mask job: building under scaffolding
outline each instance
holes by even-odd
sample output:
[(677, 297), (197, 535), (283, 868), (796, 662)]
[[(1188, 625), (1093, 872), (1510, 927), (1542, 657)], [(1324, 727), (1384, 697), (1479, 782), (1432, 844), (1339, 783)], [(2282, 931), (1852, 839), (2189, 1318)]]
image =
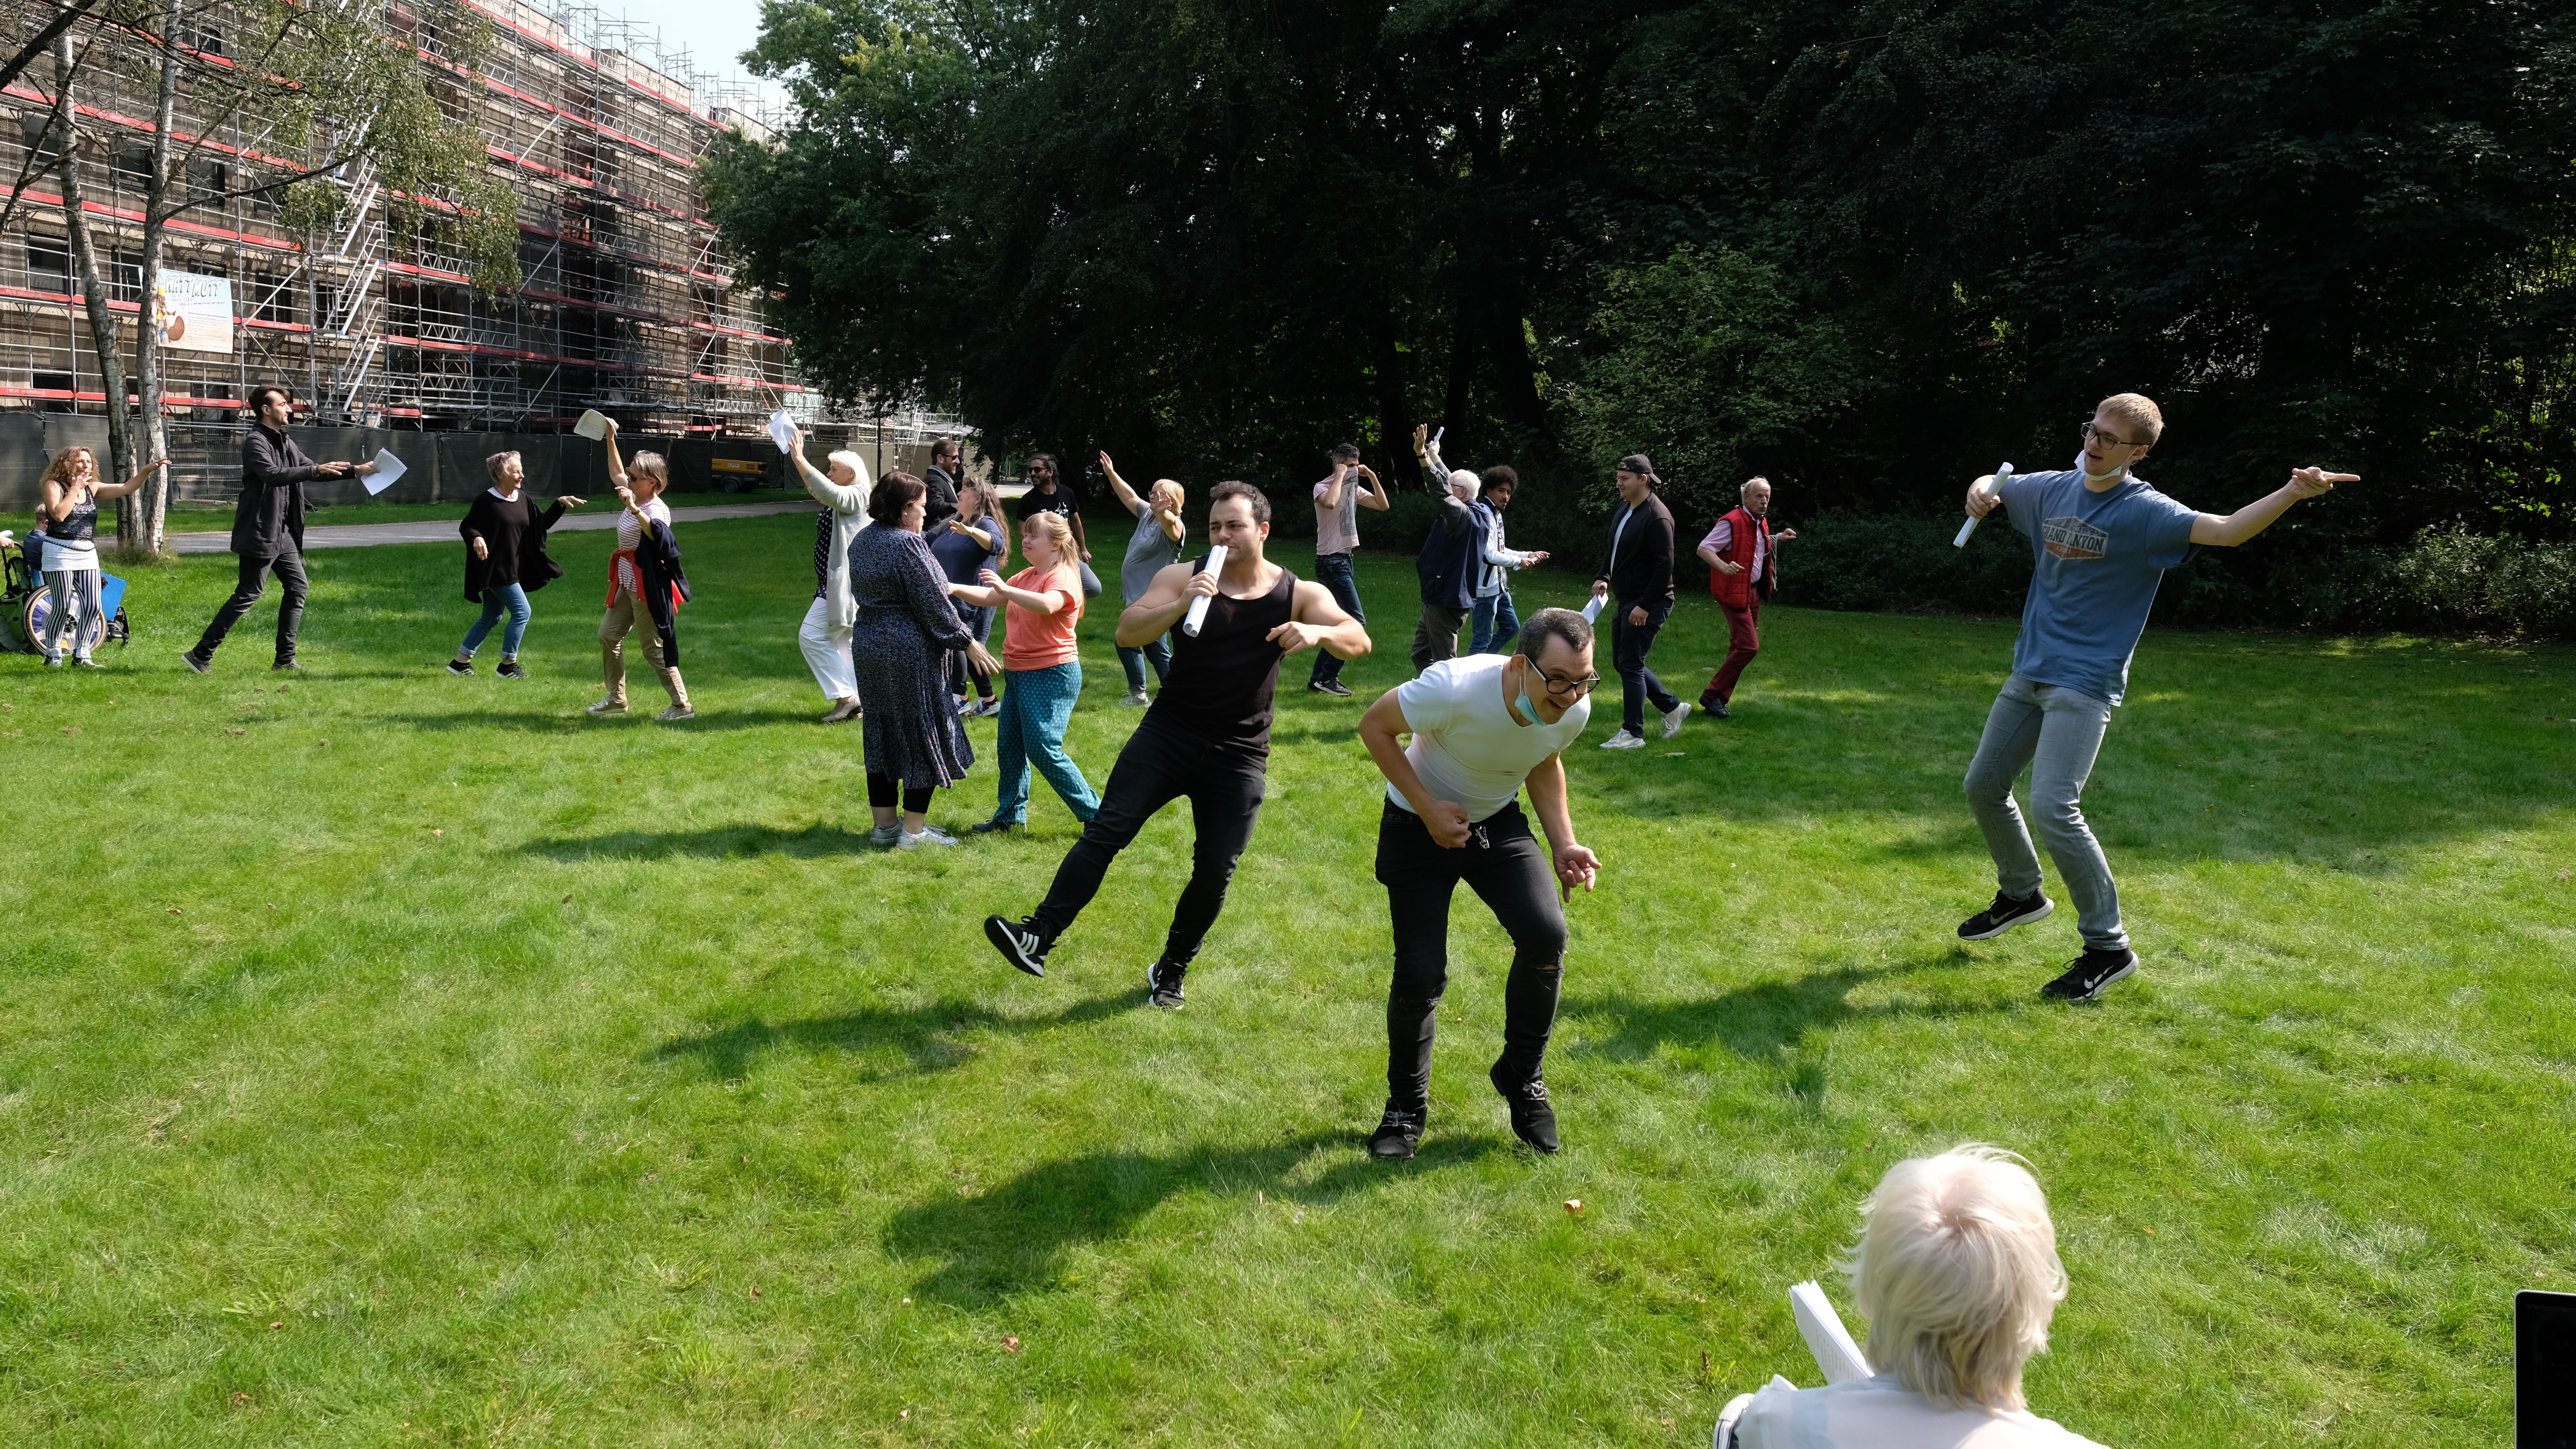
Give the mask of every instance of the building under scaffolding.
[[(362, 166), (340, 180), (350, 203), (329, 235), (294, 235), (270, 193), (197, 207), (168, 227), (163, 270), (227, 280), (234, 314), (228, 354), (165, 348), (165, 395), (179, 497), (229, 493), (250, 388), (274, 380), (312, 400), (311, 422), (393, 432), (563, 433), (589, 408), (611, 415), (629, 436), (749, 442), (772, 410), (787, 408), (827, 447), (846, 446), (916, 466), (929, 435), (954, 428), (915, 409), (830, 408), (796, 376), (754, 290), (737, 287), (698, 188), (694, 163), (724, 129), (766, 140), (775, 117), (754, 94), (695, 73), (685, 52), (666, 53), (637, 28), (578, 5), (546, 10), (515, 0), (465, 0), (492, 32), (476, 68), (454, 65), (442, 38), (397, 0), (358, 0), (381, 7), (381, 25), (437, 69), (431, 91), (444, 110), (481, 128), (488, 161), (519, 194), (521, 287), (497, 299), (478, 292), (438, 226), (405, 227)], [(46, 433), (88, 439), (106, 405), (51, 166), (40, 161), (0, 242), (0, 409), (45, 414)], [(127, 380), (141, 300), (140, 223), (151, 131), (148, 67), (88, 65), (77, 86), (85, 206), (103, 277), (124, 320)], [(286, 164), (262, 152), (262, 118), (237, 115), (208, 140), (183, 180), (204, 195), (237, 189)], [(0, 96), (16, 123), (0, 130), (0, 160), (12, 176), (47, 139), (50, 69), (40, 64)], [(226, 51), (229, 9), (220, 4), (192, 10), (186, 43), (215, 57)], [(174, 131), (194, 136), (184, 84)]]

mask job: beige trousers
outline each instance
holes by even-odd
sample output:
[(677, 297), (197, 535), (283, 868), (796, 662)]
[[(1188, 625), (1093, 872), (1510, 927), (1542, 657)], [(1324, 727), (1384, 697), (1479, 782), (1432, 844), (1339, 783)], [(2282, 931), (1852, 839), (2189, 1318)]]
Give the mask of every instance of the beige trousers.
[(688, 706), (689, 699), (679, 670), (664, 665), (661, 642), (648, 612), (640, 610), (638, 597), (631, 592), (620, 594), (616, 602), (606, 609), (599, 634), (602, 653), (603, 677), (609, 699), (626, 700), (625, 637), (640, 626), (643, 649), (675, 706)]

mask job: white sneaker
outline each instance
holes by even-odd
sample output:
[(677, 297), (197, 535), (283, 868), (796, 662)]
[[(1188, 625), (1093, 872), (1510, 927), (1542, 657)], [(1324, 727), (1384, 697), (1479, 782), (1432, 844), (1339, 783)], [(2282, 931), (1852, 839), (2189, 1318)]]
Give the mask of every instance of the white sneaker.
[(1146, 691), (1140, 689), (1130, 691), (1124, 699), (1123, 704), (1128, 707), (1144, 707), (1150, 704), (1150, 698)]
[(898, 826), (872, 827), (869, 838), (869, 843), (876, 848), (895, 848), (903, 836)]
[(1662, 738), (1669, 739), (1677, 737), (1693, 707), (1689, 701), (1680, 701), (1673, 710), (1662, 714)]
[(1603, 744), (1601, 748), (1618, 750), (1642, 748), (1645, 742), (1643, 738), (1623, 728)]
[(693, 708), (686, 704), (677, 704), (655, 715), (655, 719), (660, 722), (676, 722), (689, 720), (696, 717)]
[(958, 844), (956, 838), (934, 826), (926, 825), (920, 833), (901, 832), (895, 848), (906, 850), (912, 850), (926, 846), (953, 847)]
[(629, 707), (627, 700), (614, 698), (604, 698), (587, 706), (584, 713), (591, 715), (603, 715), (627, 712)]

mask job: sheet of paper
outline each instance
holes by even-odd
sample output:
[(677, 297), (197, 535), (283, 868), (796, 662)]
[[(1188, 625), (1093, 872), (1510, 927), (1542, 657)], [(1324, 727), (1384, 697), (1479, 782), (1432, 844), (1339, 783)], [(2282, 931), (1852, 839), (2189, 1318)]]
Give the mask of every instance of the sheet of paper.
[(1818, 1284), (1812, 1280), (1795, 1285), (1790, 1292), (1793, 1316), (1828, 1385), (1872, 1377), (1867, 1361)]
[(608, 419), (596, 410), (586, 410), (577, 422), (574, 430), (578, 436), (595, 441), (603, 439), (606, 435)]
[(783, 455), (793, 450), (796, 425), (785, 409), (773, 413), (768, 420), (767, 429), (769, 435)]
[(376, 471), (362, 476), (361, 480), (371, 496), (379, 494), (403, 477), (407, 471), (407, 466), (388, 450), (380, 449), (374, 460)]

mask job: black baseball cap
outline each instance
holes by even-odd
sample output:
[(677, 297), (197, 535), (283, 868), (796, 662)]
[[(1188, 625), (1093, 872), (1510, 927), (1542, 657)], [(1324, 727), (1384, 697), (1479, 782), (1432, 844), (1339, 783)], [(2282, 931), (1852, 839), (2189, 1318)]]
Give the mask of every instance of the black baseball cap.
[(1636, 474), (1658, 482), (1651, 463), (1645, 454), (1640, 453), (1625, 456), (1616, 465), (1616, 470)]

